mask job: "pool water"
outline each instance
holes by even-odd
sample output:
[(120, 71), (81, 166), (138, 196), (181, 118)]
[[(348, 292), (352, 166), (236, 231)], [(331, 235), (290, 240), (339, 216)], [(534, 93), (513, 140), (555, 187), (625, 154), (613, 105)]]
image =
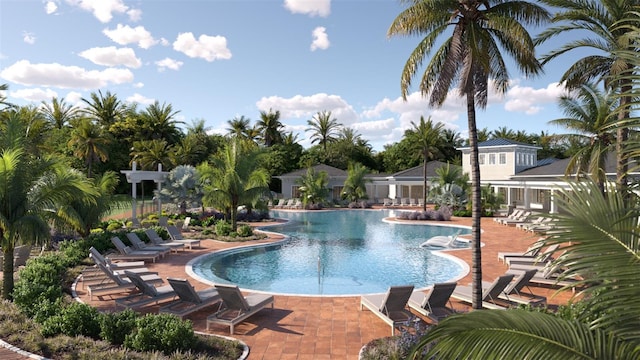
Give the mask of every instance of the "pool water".
[(466, 265), (447, 256), (440, 256), (430, 250), (418, 246), (426, 240), (435, 235), (452, 235), (460, 231), (467, 233), (468, 229), (459, 227), (398, 224), (383, 222), (384, 218), (394, 216), (391, 210), (344, 210), (303, 212), (272, 211), (271, 217), (289, 219), (287, 224), (265, 227), (264, 230), (285, 234), (290, 239), (282, 243), (245, 248), (238, 248), (204, 256), (192, 263), (192, 271), (195, 276), (213, 283), (233, 283), (244, 289), (286, 294), (319, 295), (349, 295), (385, 292), (389, 286), (413, 284), (417, 288), (424, 288), (434, 283), (457, 279), (466, 271)]

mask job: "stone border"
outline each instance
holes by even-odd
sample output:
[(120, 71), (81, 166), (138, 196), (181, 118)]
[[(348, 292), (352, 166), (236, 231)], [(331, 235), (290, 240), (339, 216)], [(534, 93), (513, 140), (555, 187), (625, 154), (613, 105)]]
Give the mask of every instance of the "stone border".
[(29, 358), (32, 359), (45, 360), (49, 360), (51, 359), (47, 358), (29, 352), (21, 349), (8, 343), (1, 339), (0, 340), (0, 346), (5, 348), (11, 351)]

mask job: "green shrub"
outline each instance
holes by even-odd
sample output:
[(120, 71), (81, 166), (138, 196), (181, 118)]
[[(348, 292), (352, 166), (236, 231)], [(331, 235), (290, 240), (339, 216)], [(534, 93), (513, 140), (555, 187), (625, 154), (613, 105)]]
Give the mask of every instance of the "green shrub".
[(218, 236), (228, 236), (232, 230), (232, 225), (225, 221), (218, 221), (215, 226), (215, 231)]
[(62, 309), (60, 313), (49, 318), (42, 323), (42, 333), (45, 337), (49, 337), (60, 334), (71, 336), (76, 336), (81, 335), (96, 339), (100, 339), (100, 314), (97, 309), (86, 304), (73, 302)]
[(123, 226), (123, 224), (119, 222), (110, 222), (107, 227), (106, 230), (110, 232), (121, 229)]
[(25, 268), (21, 270), (19, 279), (16, 281), (13, 295), (15, 304), (28, 316), (33, 317), (39, 312), (41, 304), (50, 303), (54, 303), (63, 296), (62, 279), (63, 275), (66, 269), (63, 258), (53, 254), (49, 255), (44, 255), (30, 260)]
[(66, 240), (60, 243), (60, 251), (66, 265), (66, 267), (73, 267), (79, 264), (88, 257), (89, 249), (91, 246), (88, 242), (82, 239), (77, 240)]
[(165, 354), (170, 354), (176, 351), (185, 351), (191, 348), (195, 343), (196, 339), (191, 322), (181, 320), (174, 315), (164, 314), (154, 315), (148, 314), (136, 320), (136, 327), (133, 332), (126, 336), (124, 344), (127, 348), (140, 351), (161, 351)]
[(103, 314), (100, 318), (100, 337), (104, 340), (116, 345), (122, 345), (124, 342), (127, 335), (133, 332), (135, 328), (138, 315), (136, 312), (130, 309), (125, 310), (120, 312)]
[(253, 229), (248, 225), (243, 225), (239, 227), (238, 226), (237, 232), (240, 237), (248, 237), (253, 235)]
[(209, 235), (214, 234), (214, 231), (210, 229), (206, 228), (202, 230), (201, 234), (204, 235)]

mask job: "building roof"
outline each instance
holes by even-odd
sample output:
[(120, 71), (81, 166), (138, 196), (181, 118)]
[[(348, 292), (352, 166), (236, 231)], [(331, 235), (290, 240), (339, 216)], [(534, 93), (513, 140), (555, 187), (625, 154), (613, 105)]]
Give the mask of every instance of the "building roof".
[[(505, 146), (509, 147), (518, 146), (539, 149), (541, 149), (541, 147), (512, 140), (503, 138), (495, 138), (497, 139), (492, 139), (478, 143), (478, 148), (493, 147), (505, 147)], [(470, 149), (470, 146), (467, 146), (458, 148), (458, 150)]]
[[(423, 166), (421, 163), (420, 165), (404, 170), (395, 173), (389, 176), (396, 179), (407, 178), (413, 178), (417, 177), (422, 178), (423, 176)], [(431, 161), (427, 163), (427, 176), (436, 176), (436, 169), (440, 168), (448, 164), (452, 167), (462, 168), (460, 166), (452, 164), (439, 161)]]
[[(325, 171), (329, 177), (347, 177), (347, 171), (343, 170), (327, 165), (323, 164), (318, 164), (311, 167), (315, 170), (314, 171), (318, 172)], [(279, 178), (290, 177), (294, 177), (298, 178), (307, 174), (307, 168), (302, 168), (289, 173), (284, 174), (274, 177)]]
[[(538, 166), (524, 170), (513, 176), (512, 179), (517, 179), (523, 177), (553, 177), (555, 178), (564, 177), (568, 165), (570, 161), (570, 157), (566, 159), (562, 159), (550, 162), (544, 161), (538, 163)], [(605, 162), (605, 173), (608, 175), (616, 175), (616, 157), (614, 152), (610, 152), (607, 156)], [(636, 165), (635, 161), (631, 161), (630, 169), (635, 167)], [(630, 174), (636, 173), (635, 171)]]

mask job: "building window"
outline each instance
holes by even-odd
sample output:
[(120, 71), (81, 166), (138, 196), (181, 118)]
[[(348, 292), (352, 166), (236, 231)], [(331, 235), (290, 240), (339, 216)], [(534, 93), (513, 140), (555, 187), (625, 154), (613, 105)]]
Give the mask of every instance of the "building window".
[(332, 199), (335, 200), (340, 200), (342, 197), (343, 186), (334, 186), (332, 190)]
[(301, 194), (300, 193), (300, 189), (299, 191), (300, 186), (292, 186), (292, 198), (300, 198)]
[(478, 161), (479, 159), (479, 165), (484, 165), (485, 163), (485, 154), (479, 154)]
[(506, 158), (506, 153), (500, 153), (499, 156), (499, 164), (503, 165), (507, 163)]
[(496, 161), (496, 157), (495, 154), (491, 153), (493, 154), (489, 154), (489, 164), (491, 165), (495, 165)]

